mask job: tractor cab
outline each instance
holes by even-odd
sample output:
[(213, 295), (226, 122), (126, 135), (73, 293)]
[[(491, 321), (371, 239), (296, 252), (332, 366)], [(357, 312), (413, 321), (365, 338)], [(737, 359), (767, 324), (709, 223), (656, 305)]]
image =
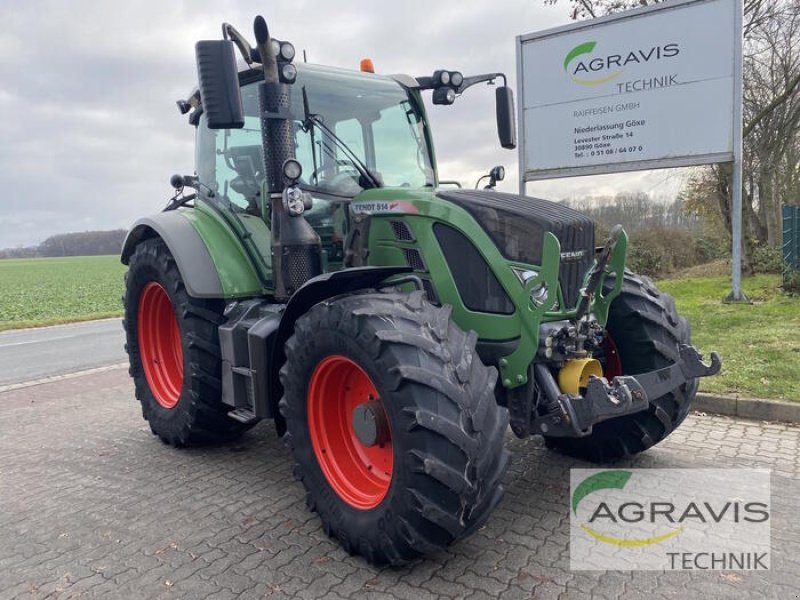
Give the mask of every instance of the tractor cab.
[[(297, 182), (301, 188), (324, 202), (333, 202), (351, 199), (363, 190), (378, 187), (428, 187), (436, 185), (433, 155), (420, 95), (391, 78), (374, 74), (300, 63), (297, 67), (297, 80), (289, 89), (289, 109), (294, 156), (302, 165), (302, 173)], [(263, 149), (257, 85), (262, 78), (259, 70), (249, 70), (240, 74), (244, 124), (240, 129), (210, 129), (205, 115), (198, 115), (197, 164), (199, 178), (238, 207), (251, 210), (260, 206), (260, 189), (265, 182), (263, 171)]]
[[(420, 94), (391, 78), (375, 74), (300, 63), (297, 67), (296, 81), (289, 89), (289, 111), (292, 151), (302, 170), (295, 185), (308, 196), (302, 215), (318, 234), (322, 244), (323, 271), (341, 269), (344, 255), (343, 243), (348, 231), (348, 202), (368, 188), (431, 188), (436, 185), (436, 173), (430, 137)], [(220, 206), (237, 213), (265, 218), (268, 225), (270, 212), (264, 172), (264, 153), (257, 87), (264, 77), (260, 70), (248, 69), (239, 74), (244, 123), (241, 128), (211, 129), (204, 113), (191, 116), (197, 125), (196, 146), (197, 179), (214, 192)]]

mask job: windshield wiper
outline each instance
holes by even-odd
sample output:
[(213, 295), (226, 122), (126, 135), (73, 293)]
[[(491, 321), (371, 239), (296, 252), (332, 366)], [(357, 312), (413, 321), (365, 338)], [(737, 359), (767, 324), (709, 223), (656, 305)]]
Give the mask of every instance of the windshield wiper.
[(312, 160), (313, 166), (313, 172), (315, 175), (318, 171), (318, 166), (316, 152), (316, 145), (315, 134), (312, 122), (309, 117), (310, 113), (307, 91), (305, 85), (302, 88), (302, 94), (304, 113), (304, 120), (302, 124), (302, 129), (310, 135)]
[[(313, 134), (313, 127), (318, 126), (335, 144), (340, 149), (346, 153), (347, 157), (362, 177), (370, 183), (372, 187), (377, 188), (382, 187), (377, 178), (347, 144), (338, 137), (330, 128), (326, 126), (321, 118), (317, 115), (310, 112), (308, 102), (307, 95), (304, 86), (303, 91), (303, 101), (304, 115), (303, 128)], [(314, 169), (317, 170), (316, 159), (314, 157)], [(312, 139), (312, 154), (314, 154), (313, 143)]]

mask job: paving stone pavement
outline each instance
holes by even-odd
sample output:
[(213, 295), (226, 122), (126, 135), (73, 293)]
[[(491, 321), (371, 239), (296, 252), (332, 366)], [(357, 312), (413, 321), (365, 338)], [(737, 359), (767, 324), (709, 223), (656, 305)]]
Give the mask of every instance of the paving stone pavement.
[(0, 599), (154, 598), (222, 599), (233, 598), (470, 598), (598, 598), (776, 598), (800, 598), (800, 531), (797, 499), (800, 495), (800, 428), (695, 414), (662, 445), (623, 464), (632, 467), (713, 467), (758, 466), (772, 469), (773, 516), (771, 572), (572, 572), (568, 569), (568, 468), (589, 466), (547, 451), (539, 439), (508, 441), (515, 457), (505, 480), (507, 495), (484, 528), (445, 552), (403, 569), (376, 569), (343, 551), (323, 534), (316, 516), (305, 509), (300, 485), (293, 480), (289, 455), (270, 424), (262, 424), (236, 444), (198, 449), (174, 450), (160, 443), (143, 421), (124, 368), (0, 393)]

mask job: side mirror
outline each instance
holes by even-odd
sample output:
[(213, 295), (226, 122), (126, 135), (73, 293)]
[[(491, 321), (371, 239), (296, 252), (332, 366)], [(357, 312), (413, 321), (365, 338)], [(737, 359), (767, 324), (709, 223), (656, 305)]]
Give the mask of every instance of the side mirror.
[(512, 149), (516, 148), (516, 137), (515, 114), (513, 95), (513, 91), (508, 86), (501, 86), (496, 88), (496, 114), (498, 135), (502, 147), (508, 149)]
[(244, 127), (244, 116), (235, 58), (233, 42), (226, 40), (198, 41), (195, 48), (201, 102), (210, 129), (237, 129)]

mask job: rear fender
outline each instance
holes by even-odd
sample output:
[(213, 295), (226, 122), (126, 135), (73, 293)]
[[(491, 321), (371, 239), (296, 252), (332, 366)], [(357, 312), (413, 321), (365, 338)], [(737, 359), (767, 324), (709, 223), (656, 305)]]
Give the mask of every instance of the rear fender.
[(122, 246), (121, 262), (127, 266), (137, 245), (148, 238), (159, 237), (164, 241), (174, 258), (189, 295), (196, 298), (223, 298), (223, 289), (216, 269), (206, 246), (203, 240), (189, 221), (176, 210), (138, 219), (128, 233)]
[[(264, 293), (264, 286), (240, 241), (221, 221), (206, 211), (194, 209), (190, 211), (168, 211), (139, 219), (129, 232), (123, 244), (121, 262), (127, 265), (137, 245), (144, 240), (158, 236), (164, 241), (174, 258), (189, 295), (195, 298), (237, 298), (257, 296)], [(265, 247), (265, 253), (269, 252), (268, 229), (261, 227), (267, 232), (253, 236), (258, 245)]]

